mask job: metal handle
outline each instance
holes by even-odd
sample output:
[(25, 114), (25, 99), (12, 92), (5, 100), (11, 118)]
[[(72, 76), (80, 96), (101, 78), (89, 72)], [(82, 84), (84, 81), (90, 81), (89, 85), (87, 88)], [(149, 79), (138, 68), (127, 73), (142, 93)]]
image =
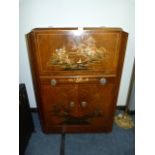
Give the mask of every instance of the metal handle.
[(82, 107), (86, 107), (87, 106), (87, 102), (86, 101), (82, 101), (81, 104)]
[(75, 102), (73, 101), (70, 102), (70, 106), (71, 108), (75, 107)]
[(103, 85), (105, 85), (107, 83), (107, 79), (105, 78), (101, 78), (100, 80), (100, 84)]
[(51, 80), (51, 85), (54, 86), (57, 84), (57, 81), (54, 79)]

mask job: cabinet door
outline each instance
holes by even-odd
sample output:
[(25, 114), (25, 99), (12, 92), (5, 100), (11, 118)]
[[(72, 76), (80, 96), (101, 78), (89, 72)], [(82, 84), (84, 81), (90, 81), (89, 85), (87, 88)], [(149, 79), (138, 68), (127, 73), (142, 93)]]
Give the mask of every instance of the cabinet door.
[(43, 86), (43, 83), (41, 87), (42, 99), (43, 113), (45, 120), (47, 126), (55, 125), (57, 126), (67, 124), (73, 124), (73, 121), (76, 116), (77, 118), (78, 113), (77, 108), (77, 87), (76, 85), (66, 84), (62, 84), (57, 86), (53, 86), (44, 84)]
[(78, 108), (79, 114), (87, 123), (87, 124), (95, 126), (104, 126), (109, 125), (109, 124), (111, 121), (111, 114), (113, 113), (111, 107), (112, 109), (113, 103), (113, 84), (109, 83), (110, 84), (103, 85), (103, 86), (99, 84), (80, 84), (78, 89), (79, 101), (79, 106)]
[[(112, 31), (98, 30), (84, 30), (80, 36), (77, 36), (74, 34), (75, 30), (61, 30), (50, 29), (52, 30), (42, 31), (36, 30), (35, 33), (36, 47), (37, 53), (36, 51), (39, 73), (42, 75), (50, 75), (52, 71), (54, 74), (60, 73), (65, 74), (69, 72), (74, 75), (74, 71), (78, 72), (78, 74), (89, 74), (93, 72), (98, 72), (112, 74), (116, 74), (117, 67), (120, 50), (120, 43), (121, 35), (120, 30), (118, 31), (110, 30)], [(81, 72), (84, 70), (86, 72)]]

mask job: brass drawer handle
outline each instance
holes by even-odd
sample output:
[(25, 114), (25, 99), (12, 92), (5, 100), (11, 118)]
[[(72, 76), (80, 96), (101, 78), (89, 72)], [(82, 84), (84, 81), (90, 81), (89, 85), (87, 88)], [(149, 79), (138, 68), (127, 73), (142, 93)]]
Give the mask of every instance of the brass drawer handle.
[(75, 102), (73, 101), (71, 101), (69, 105), (70, 105), (71, 108), (75, 107)]
[(100, 84), (103, 85), (105, 85), (107, 83), (107, 79), (105, 78), (101, 78), (100, 80)]
[(57, 82), (57, 80), (53, 79), (51, 81), (51, 85), (54, 86), (56, 86)]
[(87, 102), (86, 101), (82, 101), (81, 104), (81, 105), (83, 108), (87, 106)]

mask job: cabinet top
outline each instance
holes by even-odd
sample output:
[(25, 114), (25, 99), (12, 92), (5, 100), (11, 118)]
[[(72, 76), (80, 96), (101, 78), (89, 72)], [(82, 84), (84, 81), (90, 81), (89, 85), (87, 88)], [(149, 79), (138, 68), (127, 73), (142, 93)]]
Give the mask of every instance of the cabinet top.
[[(48, 31), (59, 30), (57, 31), (61, 30), (59, 31), (63, 30), (65, 31), (66, 29), (66, 31), (73, 30), (78, 30), (79, 28), (77, 27), (44, 27), (40, 28), (36, 28), (32, 29), (33, 32), (42, 31)], [(123, 29), (118, 27), (84, 27), (80, 27), (80, 29), (82, 28), (82, 30), (94, 30), (109, 31), (123, 31)]]

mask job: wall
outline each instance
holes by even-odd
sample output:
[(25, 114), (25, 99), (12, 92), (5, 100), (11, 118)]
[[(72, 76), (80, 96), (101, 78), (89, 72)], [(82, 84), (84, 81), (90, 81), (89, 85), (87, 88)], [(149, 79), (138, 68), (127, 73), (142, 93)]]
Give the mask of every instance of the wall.
[(31, 31), (33, 28), (40, 27), (54, 26), (59, 27), (86, 27), (99, 26), (120, 27), (124, 29), (125, 31), (129, 33), (128, 45), (127, 48), (124, 66), (119, 95), (117, 103), (119, 105), (125, 105), (129, 83), (134, 59), (134, 0), (20, 0), (20, 42), (19, 53), (20, 57), (19, 66), (20, 75), (19, 80), (20, 83), (25, 83), (27, 88), (29, 98), (31, 107), (36, 107), (36, 104), (34, 94), (32, 81), (29, 63), (25, 38), (25, 34)]

